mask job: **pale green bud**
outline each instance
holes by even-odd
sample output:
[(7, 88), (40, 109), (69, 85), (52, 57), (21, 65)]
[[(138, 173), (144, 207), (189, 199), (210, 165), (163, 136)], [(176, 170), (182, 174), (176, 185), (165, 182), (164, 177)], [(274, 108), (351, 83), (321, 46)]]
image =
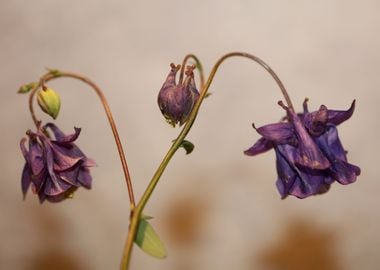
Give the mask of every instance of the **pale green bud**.
[(32, 82), (24, 85), (23, 85), (19, 88), (18, 93), (23, 94), (27, 93), (33, 89), (39, 84), (35, 82)]
[(61, 103), (59, 95), (52, 89), (51, 88), (47, 88), (39, 91), (37, 100), (40, 107), (43, 111), (55, 119), (57, 118), (60, 108)]

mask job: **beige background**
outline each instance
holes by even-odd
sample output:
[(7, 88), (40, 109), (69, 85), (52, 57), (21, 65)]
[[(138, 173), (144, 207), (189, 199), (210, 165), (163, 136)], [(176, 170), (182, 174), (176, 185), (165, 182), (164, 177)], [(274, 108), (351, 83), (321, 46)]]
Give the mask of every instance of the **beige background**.
[(103, 88), (111, 106), (125, 147), (137, 197), (141, 194), (178, 131), (165, 123), (156, 104), (157, 94), (169, 70), (169, 62), (181, 62), (184, 55), (191, 52), (200, 57), (207, 73), (221, 54), (237, 50), (254, 53), (269, 63), (278, 73), (288, 88), (294, 103), (299, 110), (304, 97), (309, 97), (311, 108), (316, 109), (322, 103), (331, 108), (344, 109), (356, 98), (357, 109), (352, 119), (340, 127), (341, 138), (349, 153), (349, 161), (362, 167), (362, 174), (354, 185), (346, 186), (334, 184), (328, 194), (303, 200), (292, 198), (281, 201), (274, 185), (276, 176), (273, 152), (250, 159), (241, 153), (259, 138), (251, 126), (252, 121), (259, 125), (277, 121), (284, 113), (276, 104), (281, 97), (274, 82), (260, 67), (244, 59), (229, 60), (220, 70), (210, 90), (213, 94), (205, 103), (188, 138), (197, 146), (189, 157), (179, 150), (163, 176), (145, 212), (154, 217), (153, 224), (167, 245), (169, 257), (162, 261), (150, 258), (135, 248), (133, 256), (132, 269), (379, 269), (380, 224), (378, 167), (379, 131), (380, 1), (248, 1), (93, 1), (20, 1), (0, 0), (0, 111), (2, 127), (1, 137), (0, 226), (0, 269), (117, 269), (128, 225), (128, 199), (119, 160), (104, 113), (94, 94), (83, 84), (68, 79), (50, 84), (60, 93), (63, 104), (57, 124), (68, 133), (76, 126), (84, 128), (77, 144), (100, 165), (92, 171), (94, 179), (92, 191), (79, 190), (73, 199), (60, 204), (39, 204), (35, 196), (28, 194), (26, 201), (21, 201), (20, 176), (24, 162), (18, 145), (26, 130), (33, 127), (27, 108), (27, 97), (15, 94), (20, 85), (37, 79), (48, 67), (77, 72), (92, 78)]

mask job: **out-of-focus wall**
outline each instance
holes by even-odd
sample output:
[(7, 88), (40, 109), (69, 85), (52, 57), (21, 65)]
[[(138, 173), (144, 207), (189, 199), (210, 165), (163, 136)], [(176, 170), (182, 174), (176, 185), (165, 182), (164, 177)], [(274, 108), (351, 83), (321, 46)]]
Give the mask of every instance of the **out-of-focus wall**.
[[(57, 124), (68, 133), (74, 126), (83, 127), (78, 145), (100, 165), (92, 170), (94, 181), (92, 191), (79, 190), (73, 199), (59, 204), (39, 203), (31, 192), (23, 202), (20, 187), (20, 175), (24, 163), (18, 144), (25, 131), (33, 126), (27, 107), (27, 97), (15, 93), (21, 84), (35, 80), (49, 67), (81, 73), (93, 79), (103, 88), (111, 106), (124, 144), (137, 196), (140, 196), (178, 130), (166, 124), (156, 104), (157, 94), (168, 72), (170, 62), (180, 63), (187, 53), (194, 53), (202, 60), (206, 74), (221, 54), (238, 50), (254, 53), (270, 64), (282, 78), (298, 111), (304, 98), (309, 96), (311, 108), (316, 109), (321, 104), (338, 109), (347, 109), (353, 99), (357, 99), (357, 109), (353, 117), (340, 128), (341, 139), (348, 150), (350, 162), (361, 165), (362, 174), (354, 185), (344, 186), (335, 183), (327, 194), (303, 200), (292, 198), (281, 201), (274, 184), (276, 178), (274, 154), (270, 153), (253, 158), (241, 154), (259, 138), (251, 126), (252, 121), (258, 126), (279, 120), (285, 112), (276, 104), (282, 97), (271, 77), (260, 67), (244, 59), (227, 60), (220, 69), (211, 88), (212, 96), (206, 100), (188, 137), (197, 147), (189, 157), (179, 150), (164, 174), (146, 210), (146, 214), (154, 216), (153, 224), (167, 245), (169, 257), (162, 261), (150, 258), (135, 248), (131, 269), (346, 269), (378, 269), (380, 262), (378, 254), (380, 215), (378, 210), (380, 183), (377, 175), (379, 142), (380, 36), (379, 1), (220, 1), (98, 1), (90, 0), (40, 1), (2, 0), (0, 4), (0, 96), (1, 137), (0, 226), (0, 269), (60, 269), (117, 269), (128, 225), (128, 201), (123, 176), (112, 136), (99, 101), (87, 86), (69, 79), (49, 84), (61, 94), (62, 108)], [(50, 120), (38, 111), (38, 116), (45, 121)]]

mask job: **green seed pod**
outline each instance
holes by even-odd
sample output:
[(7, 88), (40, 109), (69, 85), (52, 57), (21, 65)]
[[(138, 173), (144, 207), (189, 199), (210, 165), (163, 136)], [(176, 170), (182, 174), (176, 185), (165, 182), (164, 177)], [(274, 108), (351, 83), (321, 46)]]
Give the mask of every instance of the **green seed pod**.
[(56, 119), (58, 115), (60, 108), (60, 104), (61, 104), (59, 95), (52, 89), (51, 88), (47, 88), (39, 91), (37, 100), (40, 107), (43, 111), (49, 115), (54, 119)]

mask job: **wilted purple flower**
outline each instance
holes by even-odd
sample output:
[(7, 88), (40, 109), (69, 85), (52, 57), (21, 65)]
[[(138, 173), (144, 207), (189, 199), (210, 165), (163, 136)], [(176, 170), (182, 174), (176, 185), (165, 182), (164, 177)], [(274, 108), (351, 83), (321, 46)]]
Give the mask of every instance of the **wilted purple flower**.
[[(81, 129), (75, 127), (75, 133), (70, 135), (65, 135), (58, 127), (51, 123), (49, 123), (44, 126), (38, 128), (37, 132), (27, 131), (28, 138), (23, 138), (20, 143), (20, 146), (26, 162), (22, 174), (22, 190), (24, 198), (30, 186), (33, 192), (38, 194), (41, 203), (45, 200), (52, 202), (58, 202), (70, 197), (77, 188), (82, 186), (90, 190), (92, 180), (89, 169), (89, 167), (95, 166), (95, 162), (87, 158), (77, 146), (73, 143), (79, 136)], [(48, 129), (54, 134), (55, 140), (50, 139), (47, 135)], [(26, 142), (29, 138), (29, 148), (26, 147)]]
[(168, 123), (174, 126), (178, 123), (181, 125), (186, 122), (193, 107), (199, 96), (199, 93), (196, 87), (193, 72), (194, 66), (187, 67), (186, 76), (184, 82), (176, 83), (176, 75), (180, 67), (173, 64), (171, 64), (171, 70), (166, 79), (159, 93), (158, 98), (158, 104), (161, 111)]
[(276, 155), (276, 163), (278, 178), (276, 185), (279, 192), (283, 198), (292, 195), (300, 198), (304, 198), (309, 196), (326, 192), (335, 180), (342, 184), (349, 184), (354, 182), (360, 173), (360, 168), (347, 162), (346, 152), (343, 147), (339, 139), (336, 126), (348, 119), (352, 116), (355, 106), (355, 100), (347, 111), (342, 111), (328, 110), (325, 105), (321, 105), (318, 111), (309, 113), (307, 106), (307, 100), (304, 101), (304, 112), (301, 114), (296, 114), (293, 110), (288, 108), (281, 102), (278, 103), (287, 111), (287, 117), (285, 117), (283, 122), (266, 125), (256, 129), (258, 133), (263, 136), (252, 147), (245, 151), (245, 154), (252, 156), (262, 153), (274, 148)]

